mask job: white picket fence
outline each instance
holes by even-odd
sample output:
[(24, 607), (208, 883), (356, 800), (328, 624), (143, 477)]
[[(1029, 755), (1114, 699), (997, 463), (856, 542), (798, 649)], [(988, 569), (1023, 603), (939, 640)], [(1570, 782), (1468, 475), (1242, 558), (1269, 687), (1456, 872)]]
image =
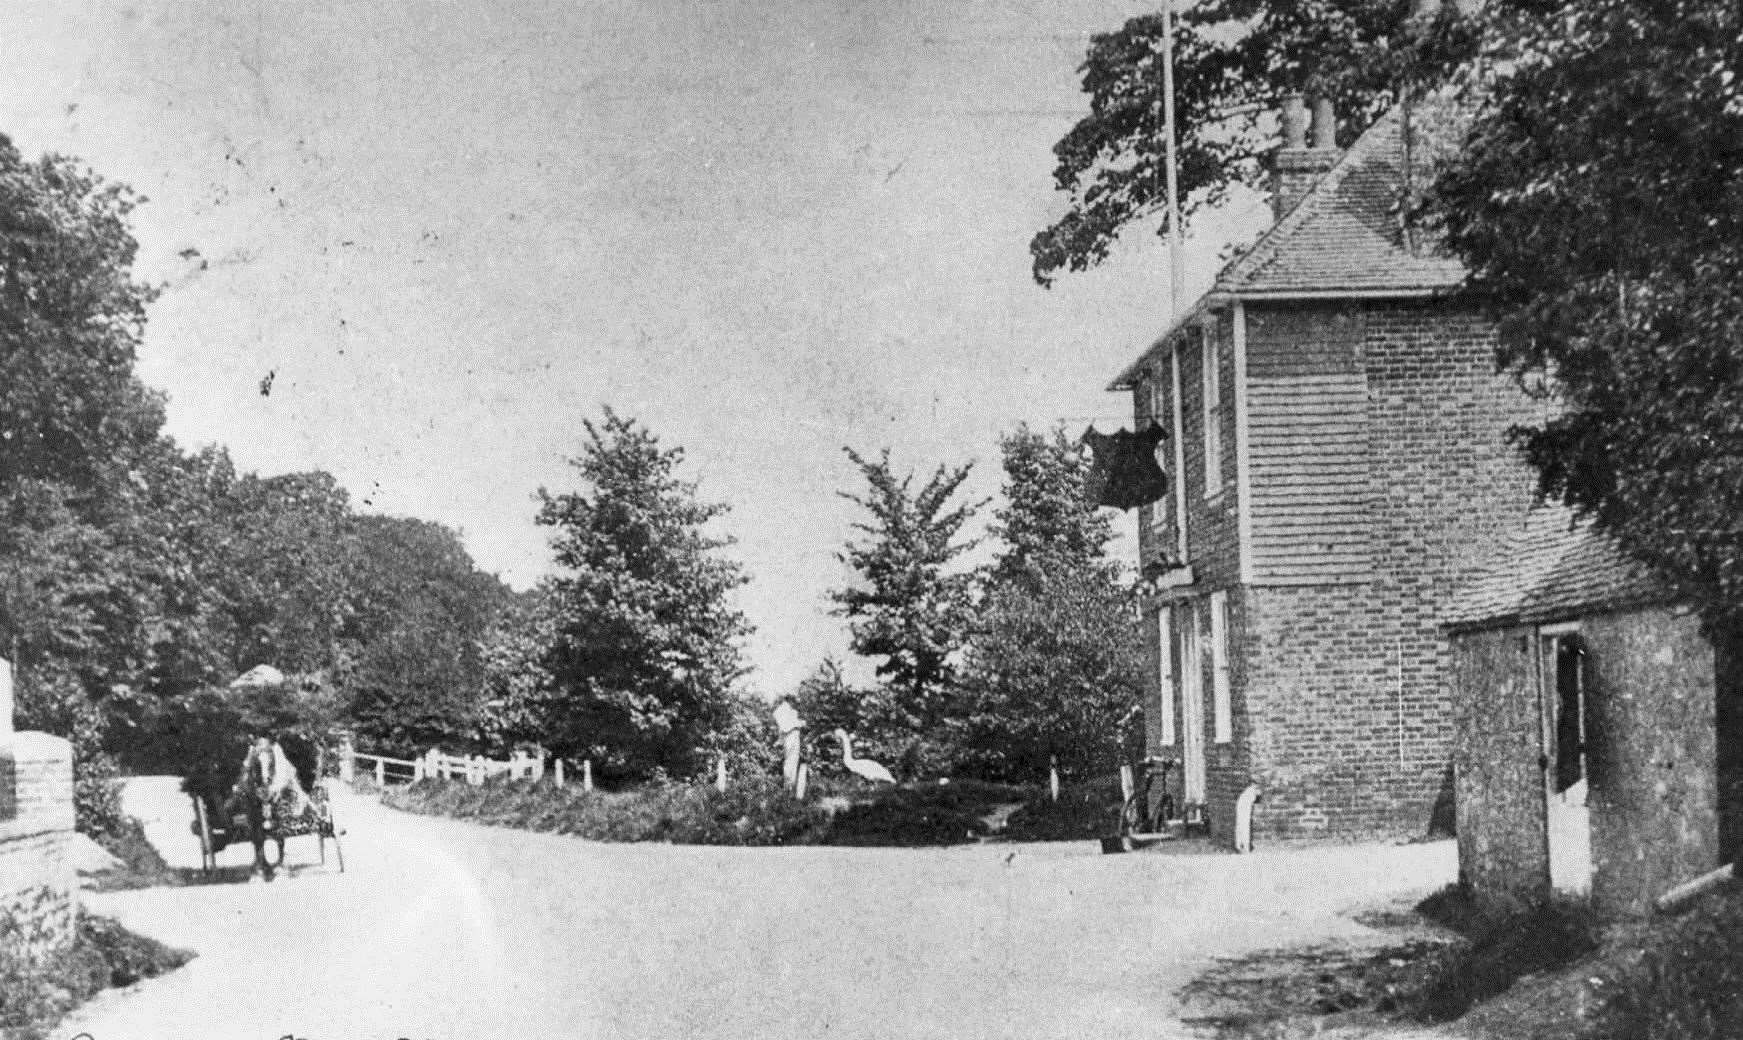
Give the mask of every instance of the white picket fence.
[[(566, 781), (565, 762), (561, 759), (550, 762), (544, 754), (533, 755), (517, 751), (506, 761), (474, 756), (450, 755), (435, 747), (416, 759), (404, 759), (359, 752), (348, 746), (342, 746), (338, 758), (340, 780), (349, 784), (359, 775), (372, 776), (377, 785), (404, 784), (427, 778), (461, 779), (477, 786), (492, 777), (505, 775), (514, 779), (542, 780), (551, 766), (555, 783), (562, 787)], [(582, 762), (581, 782), (587, 790), (593, 789), (591, 760)]]
[(541, 779), (546, 773), (546, 759), (518, 751), (506, 761), (474, 756), (448, 755), (436, 747), (416, 759), (403, 759), (359, 752), (346, 747), (339, 754), (340, 780), (349, 783), (359, 775), (372, 775), (378, 786), (400, 783), (408, 783), (427, 778), (445, 778), (462, 779), (476, 785), (492, 777), (504, 775), (517, 779)]

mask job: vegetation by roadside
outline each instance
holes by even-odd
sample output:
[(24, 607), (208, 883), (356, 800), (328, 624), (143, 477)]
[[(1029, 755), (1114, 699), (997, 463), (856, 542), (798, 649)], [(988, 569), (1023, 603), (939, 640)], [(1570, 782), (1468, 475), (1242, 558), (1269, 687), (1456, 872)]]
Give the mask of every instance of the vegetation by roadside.
[(1198, 1009), (1192, 1017), (1230, 1040), (1316, 1035), (1328, 1026), (1382, 1022), (1440, 1023), (1458, 1019), (1479, 1002), (1504, 992), (1521, 978), (1566, 967), (1597, 948), (1597, 931), (1588, 913), (1578, 904), (1556, 900), (1532, 906), (1491, 904), (1473, 900), (1466, 889), (1452, 885), (1417, 904), (1414, 913), (1370, 915), (1363, 921), (1389, 934), (1389, 940), (1363, 947), (1340, 945), (1266, 951), (1218, 963), (1183, 990), (1182, 999)]
[(22, 956), (34, 938), (16, 917), (0, 915), (0, 1040), (41, 1040), (69, 1011), (105, 988), (125, 986), (179, 968), (194, 955), (133, 933), (108, 918), (79, 913), (73, 943), (63, 951), (38, 961)]
[(1525, 980), (1496, 1000), (1478, 1007), (1464, 1020), (1472, 1034), (1503, 1040), (1725, 1040), (1743, 1036), (1743, 887), (1735, 884), (1703, 900), (1682, 916), (1626, 923), (1610, 930), (1597, 952), (1564, 970)]
[(1560, 900), (1524, 907), (1480, 903), (1455, 885), (1418, 904), (1416, 913), (1370, 923), (1393, 932), (1394, 940), (1365, 948), (1326, 946), (1270, 951), (1218, 963), (1181, 992), (1194, 1020), (1226, 1040), (1274, 1040), (1336, 1031), (1339, 1036), (1386, 1035), (1400, 1023), (1456, 1023), (1457, 1033), (1487, 1040), (1718, 1040), (1743, 1036), (1743, 886), (1732, 886), (1677, 918), (1654, 918), (1618, 924), (1601, 933), (1582, 905)]
[[(876, 787), (826, 782), (815, 787), (805, 802), (792, 798), (774, 778), (740, 778), (724, 792), (702, 783), (662, 783), (619, 792), (500, 779), (475, 786), (456, 781), (428, 780), (383, 791), (383, 803), (402, 810), (450, 816), (498, 825), (570, 834), (600, 841), (735, 845), (847, 845), (936, 846), (981, 840), (993, 830), (989, 821), (1021, 804), (1013, 819), (1047, 798), (1035, 789), (972, 781)], [(1047, 836), (1093, 837), (1097, 834), (1065, 835), (1063, 825)]]

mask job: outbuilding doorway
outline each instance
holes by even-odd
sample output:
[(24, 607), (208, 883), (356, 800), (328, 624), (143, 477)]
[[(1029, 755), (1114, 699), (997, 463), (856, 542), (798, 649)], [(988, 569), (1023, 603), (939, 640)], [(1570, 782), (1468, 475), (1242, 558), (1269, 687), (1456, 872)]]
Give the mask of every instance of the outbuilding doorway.
[(1586, 703), (1585, 649), (1576, 624), (1546, 626), (1539, 630), (1540, 674), (1540, 700), (1542, 712), (1548, 855), (1551, 886), (1557, 892), (1580, 897), (1591, 893), (1592, 857), (1589, 801), (1589, 716)]

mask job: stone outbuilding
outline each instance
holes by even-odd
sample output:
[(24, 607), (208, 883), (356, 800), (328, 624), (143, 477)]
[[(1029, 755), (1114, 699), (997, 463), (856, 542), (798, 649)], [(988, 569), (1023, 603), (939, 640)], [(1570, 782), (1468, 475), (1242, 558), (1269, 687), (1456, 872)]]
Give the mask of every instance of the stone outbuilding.
[(1589, 897), (1601, 917), (1643, 913), (1667, 889), (1718, 867), (1725, 849), (1734, 854), (1737, 837), (1719, 823), (1728, 798), (1720, 798), (1718, 659), (1695, 614), (1655, 577), (1563, 508), (1533, 510), (1500, 547), (1490, 572), (1452, 601), (1444, 618), (1453, 656), (1448, 678), (1455, 716), (1454, 756), (1460, 874), (1478, 893), (1534, 900), (1555, 891)]

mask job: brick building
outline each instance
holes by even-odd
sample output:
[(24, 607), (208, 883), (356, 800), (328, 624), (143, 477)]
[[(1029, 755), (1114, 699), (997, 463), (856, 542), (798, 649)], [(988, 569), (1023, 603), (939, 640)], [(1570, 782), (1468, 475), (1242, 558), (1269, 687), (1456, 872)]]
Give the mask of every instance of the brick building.
[(1115, 380), (1111, 388), (1132, 393), (1137, 423), (1160, 422), (1167, 431), (1171, 495), (1140, 516), (1140, 564), (1156, 589), (1145, 614), (1153, 665), (1146, 715), (1150, 751), (1181, 763), (1172, 781), (1178, 803), (1207, 816), (1214, 836), (1232, 838), (1236, 800), (1250, 784), (1258, 789), (1253, 831), (1259, 838), (1423, 833), (1439, 800), (1450, 795), (1451, 711), (1442, 677), (1449, 653), (1438, 620), (1447, 595), (1476, 576), (1495, 535), (1530, 502), (1531, 477), (1504, 440), (1504, 430), (1534, 413), (1511, 379), (1495, 374), (1492, 329), (1460, 289), (1464, 271), (1456, 261), (1408, 244), (1397, 215), (1406, 183), (1400, 115), (1386, 115), (1344, 153), (1336, 149), (1329, 105), (1315, 109), (1310, 145), (1299, 100), (1285, 110), (1285, 139), (1273, 166), (1275, 225), (1224, 268), (1211, 289)]

